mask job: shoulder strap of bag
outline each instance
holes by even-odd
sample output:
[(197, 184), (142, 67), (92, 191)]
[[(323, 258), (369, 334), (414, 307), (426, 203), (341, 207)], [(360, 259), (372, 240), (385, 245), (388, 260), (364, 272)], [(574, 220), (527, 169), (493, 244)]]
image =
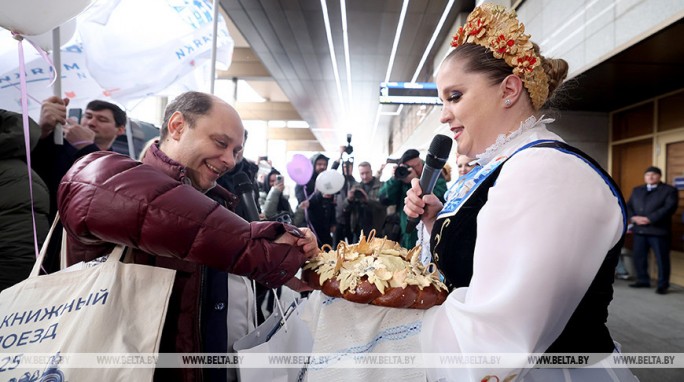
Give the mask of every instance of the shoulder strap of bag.
[(67, 262), (67, 233), (65, 228), (62, 228), (62, 236), (60, 254), (60, 270), (62, 270), (68, 267)]
[[(55, 230), (60, 217), (58, 211), (46, 237), (38, 257), (28, 278), (37, 277), (42, 266), (47, 250), (50, 241)], [(67, 246), (66, 247), (67, 234), (65, 230), (63, 232), (60, 253), (60, 269), (66, 268)], [(108, 256), (107, 262), (119, 261), (124, 253), (126, 246), (118, 244)]]
[(36, 277), (39, 273), (41, 267), (51, 239), (56, 227), (59, 220), (59, 212), (57, 212), (54, 220), (41, 248), (39, 255), (30, 274), (29, 273), (29, 278)]

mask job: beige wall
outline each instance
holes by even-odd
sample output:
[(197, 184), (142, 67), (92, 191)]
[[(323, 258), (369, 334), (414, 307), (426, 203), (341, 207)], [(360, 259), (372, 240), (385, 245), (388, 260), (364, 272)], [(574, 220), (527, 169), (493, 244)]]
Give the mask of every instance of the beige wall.
[(609, 118), (608, 113), (565, 111), (551, 114), (557, 120), (549, 126), (549, 130), (553, 131), (559, 135), (569, 144), (581, 150), (597, 161), (607, 171), (611, 171), (608, 167), (608, 160)]
[(526, 26), (526, 30), (540, 46), (543, 54), (550, 57), (561, 57), (570, 63), (570, 78), (581, 73), (684, 17), (684, 1), (646, 0), (525, 0), (517, 11), (519, 18)]

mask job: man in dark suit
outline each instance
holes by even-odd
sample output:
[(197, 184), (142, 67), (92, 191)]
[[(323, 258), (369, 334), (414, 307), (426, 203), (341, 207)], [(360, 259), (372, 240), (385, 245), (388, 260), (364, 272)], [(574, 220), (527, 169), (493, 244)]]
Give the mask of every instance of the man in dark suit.
[(651, 247), (656, 255), (658, 270), (658, 280), (656, 294), (666, 294), (669, 287), (670, 263), (671, 219), (677, 208), (678, 202), (678, 191), (673, 187), (660, 181), (662, 173), (658, 167), (648, 167), (645, 172), (644, 177), (646, 184), (635, 188), (632, 193), (627, 206), (630, 221), (633, 225), (632, 230), (634, 234), (633, 257), (637, 279), (636, 283), (629, 285), (636, 288), (650, 287), (650, 281), (648, 273), (648, 252)]

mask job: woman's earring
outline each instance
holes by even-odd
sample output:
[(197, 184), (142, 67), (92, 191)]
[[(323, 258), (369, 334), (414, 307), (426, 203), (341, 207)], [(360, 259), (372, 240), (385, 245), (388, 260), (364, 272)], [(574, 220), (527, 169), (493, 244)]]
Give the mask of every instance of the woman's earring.
[(506, 99), (505, 101), (505, 105), (508, 107), (510, 107), (512, 105), (512, 101), (510, 99)]

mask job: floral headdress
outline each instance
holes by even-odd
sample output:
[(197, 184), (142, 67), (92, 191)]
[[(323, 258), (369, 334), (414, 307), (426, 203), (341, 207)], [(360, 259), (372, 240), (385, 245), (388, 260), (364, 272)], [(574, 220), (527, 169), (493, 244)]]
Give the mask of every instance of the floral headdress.
[(501, 6), (485, 3), (473, 10), (468, 17), (465, 25), (460, 27), (452, 39), (451, 46), (455, 47), (467, 43), (480, 45), (491, 51), (496, 58), (505, 60), (507, 64), (513, 68), (513, 73), (521, 78), (530, 95), (534, 108), (539, 110), (548, 97), (548, 78), (541, 65), (541, 59), (534, 51), (533, 44), (529, 41), (530, 35), (525, 33), (524, 25), (517, 20), (515, 10), (508, 11)]

